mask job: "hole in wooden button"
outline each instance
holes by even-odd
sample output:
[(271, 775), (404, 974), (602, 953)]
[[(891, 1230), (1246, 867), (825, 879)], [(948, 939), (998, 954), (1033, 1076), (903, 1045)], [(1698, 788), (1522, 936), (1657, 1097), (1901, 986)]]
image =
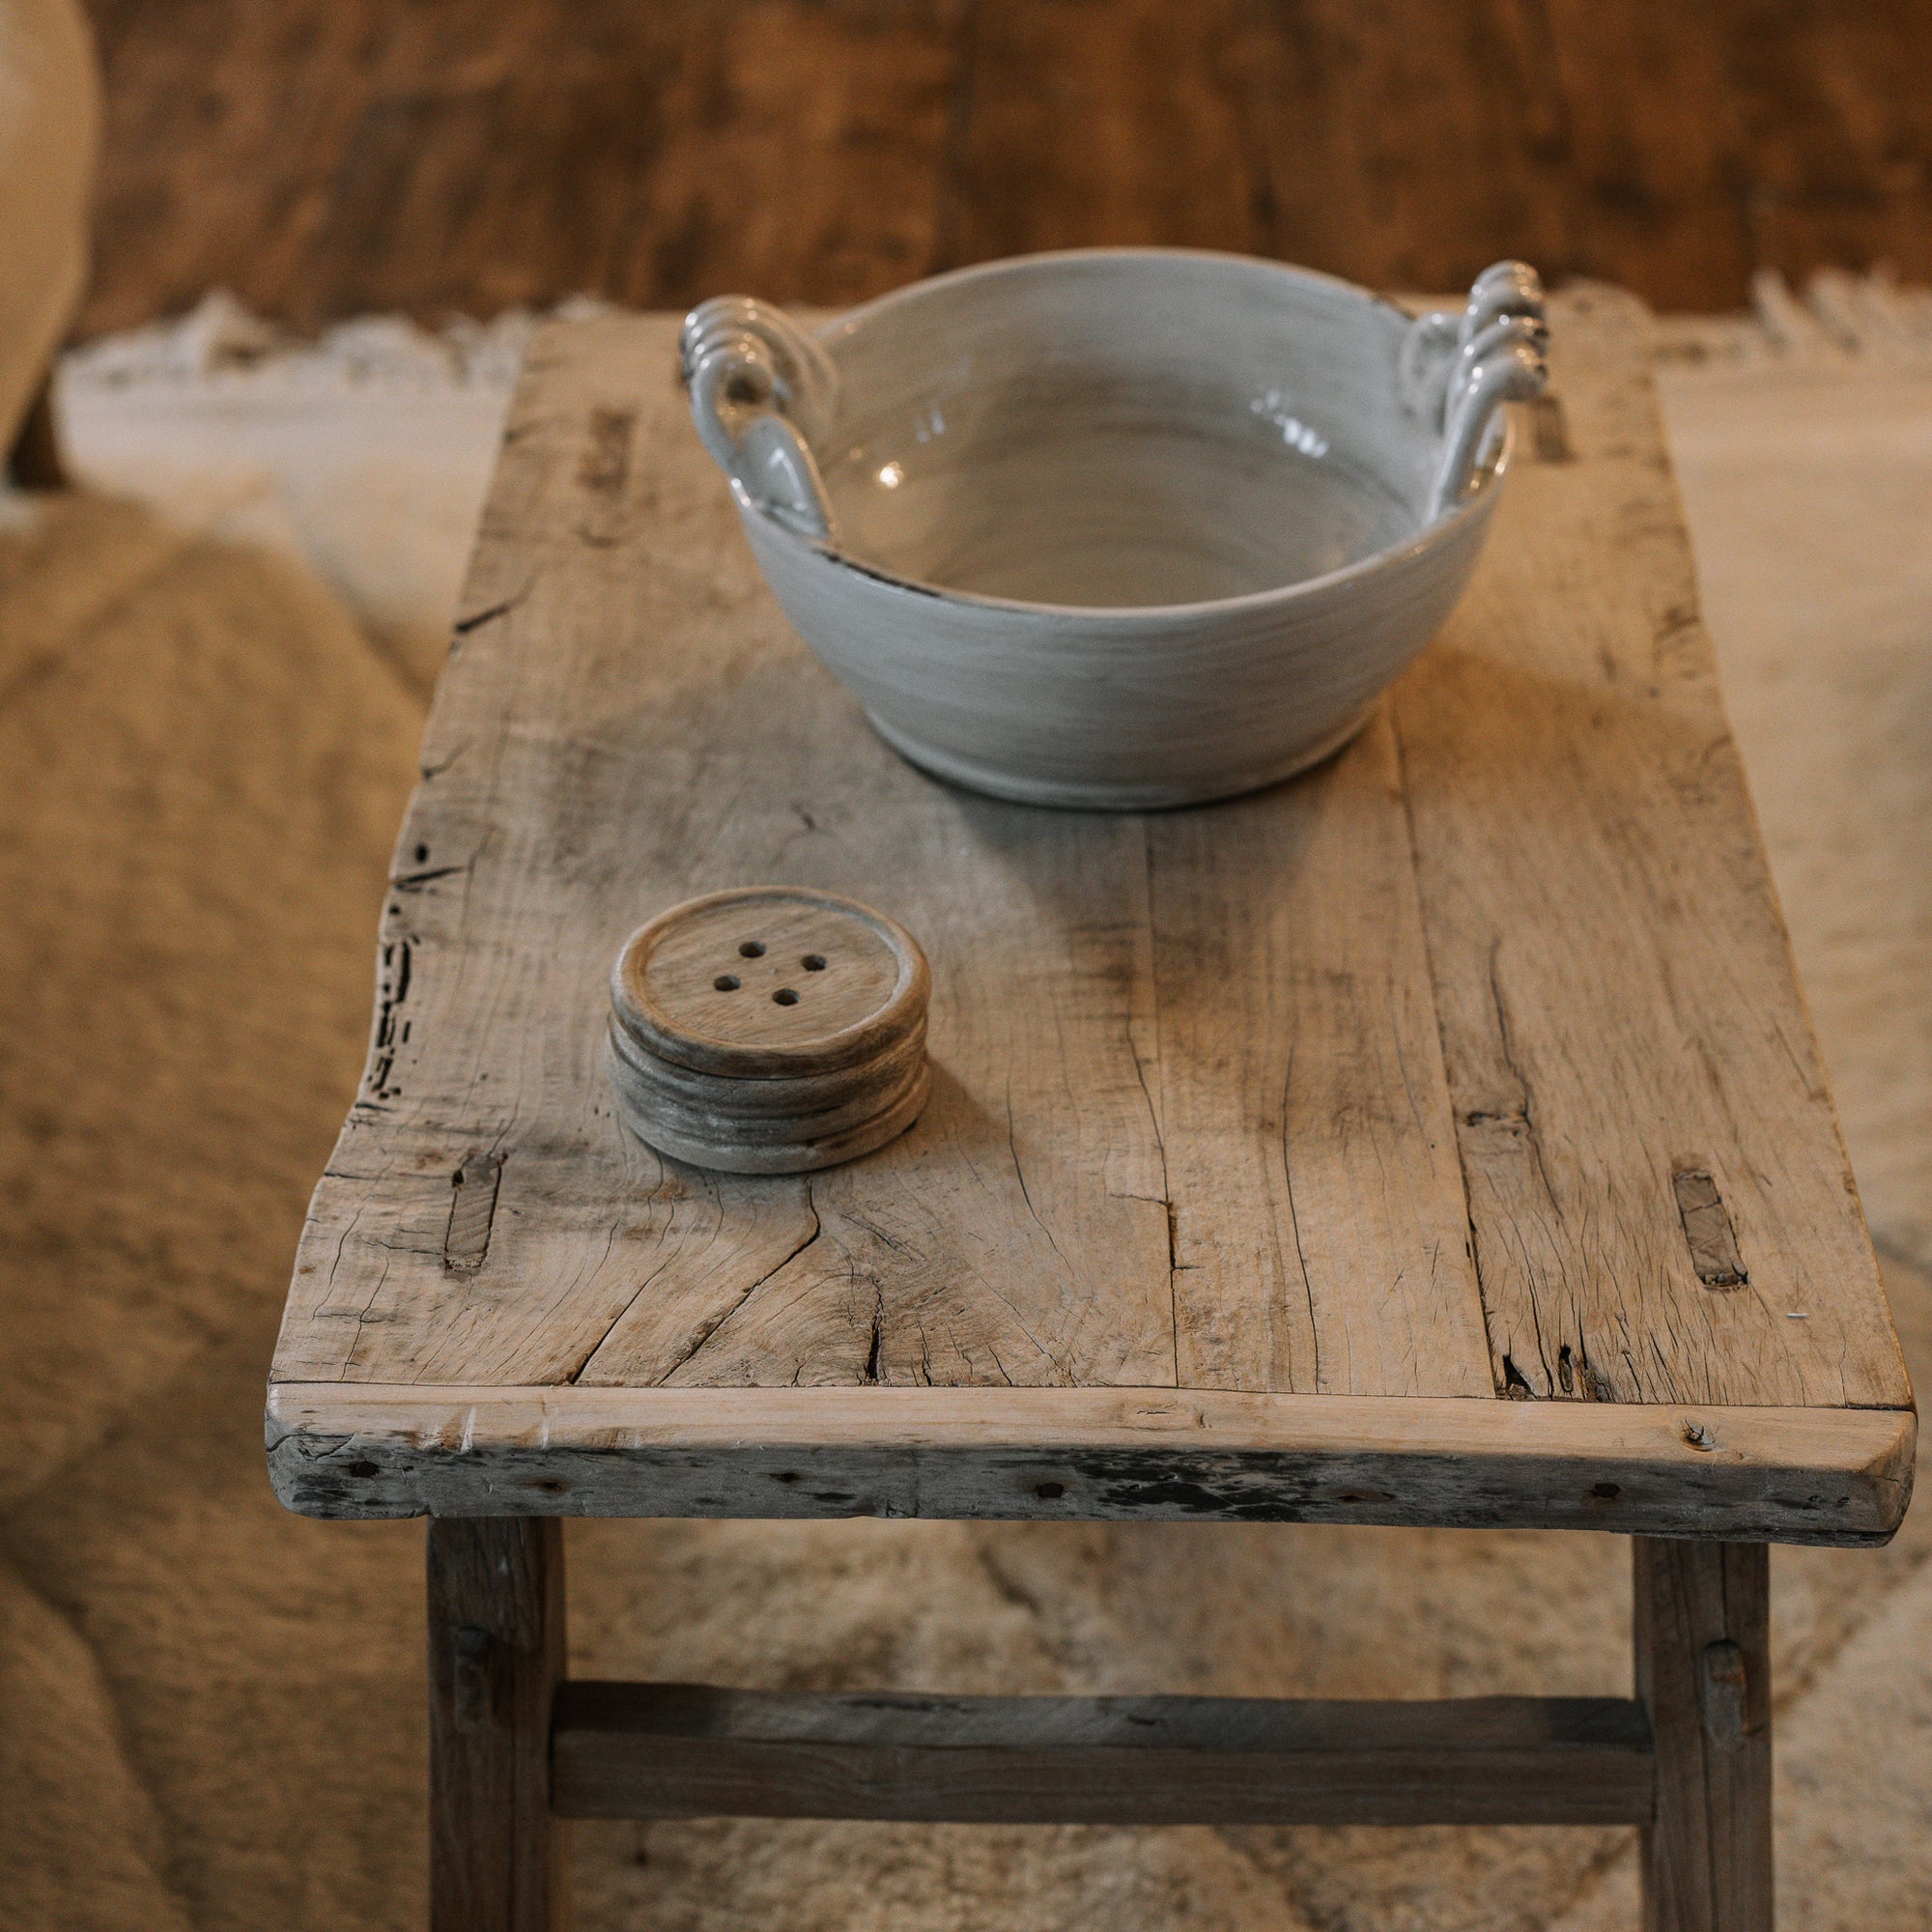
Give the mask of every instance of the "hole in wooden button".
[(817, 972), (825, 970), (827, 962), (823, 955), (814, 952), (804, 955), (801, 963), (807, 972)]
[(721, 991), (738, 990), (742, 982), (736, 975), (725, 974), (716, 978), (713, 982), (715, 989)]
[(789, 987), (781, 987), (771, 995), (775, 1004), (787, 1007), (798, 1004), (800, 996), (796, 990)]
[(742, 957), (754, 958), (762, 956), (766, 951), (765, 944), (755, 940), (748, 940), (741, 943), (738, 950)]

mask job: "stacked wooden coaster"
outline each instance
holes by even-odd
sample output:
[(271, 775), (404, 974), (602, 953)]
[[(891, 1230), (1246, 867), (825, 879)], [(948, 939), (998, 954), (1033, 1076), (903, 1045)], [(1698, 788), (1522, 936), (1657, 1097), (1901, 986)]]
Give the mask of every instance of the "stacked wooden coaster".
[(931, 975), (913, 936), (890, 918), (855, 901), (802, 888), (757, 887), (708, 895), (672, 907), (634, 933), (618, 956), (611, 980), (611, 1076), (623, 1121), (654, 1149), (696, 1165), (741, 1174), (781, 1174), (822, 1168), (870, 1152), (915, 1121), (929, 1091), (924, 1039)]

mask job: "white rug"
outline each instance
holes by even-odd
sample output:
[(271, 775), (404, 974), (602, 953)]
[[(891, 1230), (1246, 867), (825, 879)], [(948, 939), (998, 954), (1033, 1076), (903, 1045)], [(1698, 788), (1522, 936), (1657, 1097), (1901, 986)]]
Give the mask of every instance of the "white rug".
[[(365, 1023), (369, 937), (394, 819), (520, 338), (516, 321), (440, 342), (385, 323), (337, 332), (319, 352), (282, 351), (220, 309), (70, 362), (62, 397), (83, 469), (169, 509), (170, 521), (86, 498), (0, 516), (0, 880), (15, 912), (0, 932), (0, 1191), (10, 1204), (10, 1317), (0, 1333), (0, 1917), (11, 1930), (418, 1926), (423, 1855), (419, 1525), (316, 1525), (278, 1511), (261, 1470), (260, 1385), (301, 1204), (355, 1077)], [(571, 1526), (575, 1669), (775, 1685), (1389, 1695), (1629, 1690), (1627, 1548), (1613, 1538), (1260, 1527), (858, 1524), (579, 1524)], [(1917, 721), (1932, 665), (1932, 585), (1912, 526), (1932, 465), (1932, 388), (1913, 334), (1915, 305), (1876, 293), (1897, 327), (1881, 357), (1821, 301), (1782, 320), (1668, 330), (1668, 407), (1732, 699), (1874, 1221), (1899, 1254), (1927, 1254), (1929, 935), (1922, 811), (1932, 747)], [(965, 1927), (1435, 1932), (1634, 1925), (1630, 1834), (1616, 1832), (1250, 1832), (855, 1827), (745, 1822), (582, 1829), (575, 1858), (583, 1927), (943, 1932)], [(1782, 1925), (1806, 1932), (1922, 1932), (1932, 1903), (1932, 1516), (1921, 1509), (1885, 1552), (1780, 1551), (1775, 1560)], [(1900, 1264), (1887, 1272), (1917, 1373), (1932, 1376), (1932, 1283)], [(318, 585), (312, 564), (363, 618), (361, 632)]]

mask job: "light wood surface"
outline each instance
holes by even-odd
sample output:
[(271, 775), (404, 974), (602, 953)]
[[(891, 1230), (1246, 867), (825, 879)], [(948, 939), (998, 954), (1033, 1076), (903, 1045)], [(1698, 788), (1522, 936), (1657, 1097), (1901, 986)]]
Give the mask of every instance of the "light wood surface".
[(915, 941), (868, 908), (826, 895), (782, 888), (753, 888), (688, 900), (661, 915), (626, 943), (612, 986), (620, 1017), (639, 1042), (685, 1068), (730, 1078), (780, 1079), (840, 1071), (905, 1038), (923, 1018), (930, 978)]
[[(1584, 1394), (1601, 1400), (1898, 1404), (1907, 1388), (1803, 1005), (1697, 610), (1694, 576), (1647, 383), (1582, 384), (1558, 378), (1576, 462), (1542, 466), (1520, 479), (1542, 511), (1529, 530), (1499, 526), (1462, 612), (1398, 690), (1396, 709), (1440, 1027), (1498, 1383), (1541, 1397)], [(1702, 1229), (1686, 1230), (1678, 1177), (1701, 1174), (1727, 1212), (1749, 1279), (1729, 1292), (1699, 1279)], [(1622, 297), (1575, 296), (1564, 316), (1573, 342), (1630, 314)]]
[[(1549, 1443), (1471, 1478), (1385, 1486), (1435, 1521), (1552, 1520), (1549, 1444), (1629, 1414), (1680, 1435), (1700, 1411), (1752, 1412), (1753, 1476), (1714, 1486), (1702, 1451), (1664, 1456), (1613, 1527), (1830, 1541), (1885, 1535), (1904, 1506), (1894, 1460), (1911, 1435), (1910, 1398), (1720, 706), (1642, 355), (1645, 314), (1629, 297), (1593, 289), (1558, 298), (1551, 322), (1560, 433), (1527, 438), (1469, 598), (1366, 733), (1311, 780), (1229, 805), (1152, 818), (1035, 812), (952, 793), (899, 763), (778, 617), (682, 412), (668, 319), (608, 318), (541, 334), (513, 414), (385, 912), (376, 1052), (307, 1227), (273, 1376), (302, 1389), (274, 1425), (282, 1493), (325, 1514), (463, 1506), (494, 1445), (525, 1476), (564, 1452), (514, 1426), (445, 1444), (440, 1418), (496, 1403), (700, 1387), (894, 1396), (837, 1430), (870, 1489), (923, 1463), (911, 1507), (980, 1514), (1012, 1501), (934, 1473), (946, 1448), (918, 1452), (923, 1390), (1210, 1391), (1382, 1404), (1384, 1461), (1409, 1456), (1411, 1404), (1448, 1401), (1484, 1419), (1525, 1408)], [(852, 1167), (769, 1181), (708, 1176), (660, 1160), (618, 1125), (600, 1064), (610, 961), (639, 921), (695, 892), (763, 879), (853, 894), (905, 923), (931, 956), (931, 1100), (909, 1134)], [(693, 1439), (690, 1489), (656, 1468), (573, 1488), (573, 1508), (685, 1508), (734, 1452)], [(358, 1426), (357, 1383), (380, 1389), (395, 1452), (332, 1459)], [(1292, 1481), (1254, 1500), (1214, 1492), (1204, 1513), (1310, 1514)], [(823, 1514), (863, 1506), (844, 1481), (824, 1486)], [(1807, 1413), (1849, 1432), (1822, 1457)]]
[(1496, 1697), (1433, 1701), (1309, 1701), (1179, 1697), (964, 1697), (869, 1692), (820, 1694), (730, 1690), (702, 1686), (576, 1681), (560, 1692), (556, 1716), (554, 1803), (566, 1816), (693, 1817), (730, 1815), (1028, 1823), (1160, 1824), (1643, 1824), (1653, 1816), (1654, 1779), (1649, 1727), (1640, 1705), (1619, 1698)]
[(499, 1518), (431, 1522), (427, 1542), (430, 1720), (431, 1932), (559, 1932), (563, 1924), (564, 1829), (553, 1816), (550, 1757), (553, 1702), (565, 1666), (565, 1605), (561, 1527), (554, 1520)]
[(1656, 1748), (1657, 1809), (1642, 1837), (1645, 1932), (1772, 1932), (1774, 1918), (1772, 1779), (1772, 1696), (1769, 1639), (1769, 1552), (1762, 1544), (1710, 1545), (1637, 1537), (1634, 1542), (1635, 1677), (1638, 1699), (1648, 1712)]
[(1208, 810), (1148, 819), (1155, 1048), (1172, 1220), (1177, 1381), (1188, 1386), (1378, 1395), (1493, 1396), (1481, 1296), (1470, 1245), (1400, 781), (1400, 753), (1385, 706), (1348, 753), (1298, 783)]

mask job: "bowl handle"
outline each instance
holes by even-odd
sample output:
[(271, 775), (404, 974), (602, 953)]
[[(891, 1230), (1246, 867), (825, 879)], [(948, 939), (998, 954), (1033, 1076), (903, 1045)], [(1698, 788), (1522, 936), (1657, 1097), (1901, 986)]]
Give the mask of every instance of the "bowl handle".
[(696, 431), (707, 451), (731, 480), (740, 499), (796, 533), (817, 541), (832, 541), (836, 520), (810, 442), (827, 430), (838, 377), (822, 348), (778, 308), (750, 298), (726, 295), (702, 303), (686, 317), (680, 339), (681, 365)]
[(1431, 522), (1466, 495), (1491, 449), (1497, 409), (1504, 400), (1525, 400), (1541, 394), (1547, 383), (1545, 301), (1541, 279), (1529, 265), (1507, 260), (1491, 266), (1476, 279), (1463, 312), (1435, 311), (1416, 319), (1405, 335), (1398, 360), (1398, 391), (1408, 412), (1440, 432), (1444, 441), (1428, 510)]

